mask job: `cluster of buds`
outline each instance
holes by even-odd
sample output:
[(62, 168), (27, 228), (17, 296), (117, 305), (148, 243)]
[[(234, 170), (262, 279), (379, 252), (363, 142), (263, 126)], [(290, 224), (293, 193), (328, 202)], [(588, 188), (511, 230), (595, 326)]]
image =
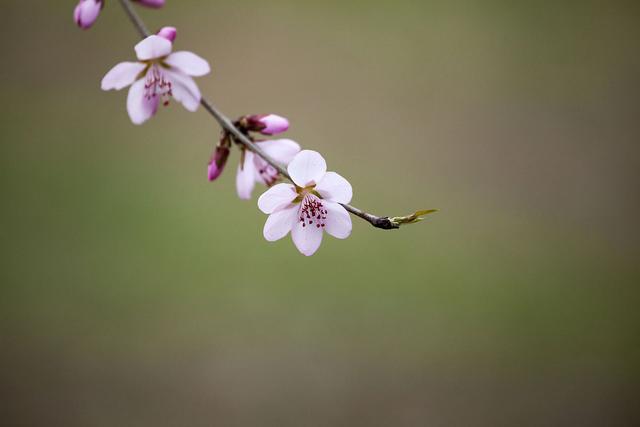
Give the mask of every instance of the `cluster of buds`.
[[(238, 169), (236, 182), (238, 195), (243, 199), (249, 199), (256, 183), (260, 183), (269, 187), (273, 185), (281, 178), (279, 172), (263, 158), (258, 155), (246, 150), (245, 146), (239, 143), (230, 132), (224, 130), (208, 164), (208, 179), (212, 181), (218, 178), (222, 173), (228, 159), (231, 147), (234, 143), (240, 150), (240, 163)], [(265, 140), (256, 138), (253, 134), (258, 133), (265, 136), (273, 136), (285, 132), (289, 129), (289, 122), (286, 118), (273, 114), (253, 115), (243, 116), (234, 122), (234, 126), (239, 130), (249, 139), (281, 165), (285, 167), (300, 150), (300, 146), (294, 141), (287, 139)]]
[[(250, 132), (258, 132), (264, 135), (271, 136), (286, 132), (289, 128), (289, 122), (286, 118), (273, 114), (266, 115), (254, 115), (244, 116), (237, 120), (234, 124), (240, 131), (253, 141), (255, 141)], [(214, 181), (222, 174), (230, 153), (230, 149), (235, 139), (227, 130), (223, 130), (219, 141), (210, 159), (208, 166), (208, 177), (209, 181)], [(240, 145), (242, 159), (241, 164), (241, 169), (244, 168), (245, 151), (244, 146)]]

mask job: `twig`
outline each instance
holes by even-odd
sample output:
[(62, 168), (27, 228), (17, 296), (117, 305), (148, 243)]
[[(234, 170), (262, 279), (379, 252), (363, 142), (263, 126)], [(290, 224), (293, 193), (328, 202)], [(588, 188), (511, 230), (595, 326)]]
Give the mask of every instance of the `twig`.
[(142, 38), (147, 38), (150, 34), (147, 28), (144, 23), (139, 16), (138, 16), (129, 0), (119, 0), (122, 6), (132, 23), (139, 33)]
[[(290, 181), (293, 181), (285, 169), (255, 144), (235, 126), (231, 120), (227, 117), (210, 102), (206, 98), (202, 97), (200, 103), (213, 117), (221, 127), (233, 135), (237, 141), (248, 149), (261, 157), (274, 168), (284, 177)], [(375, 227), (386, 230), (400, 228), (401, 224), (417, 222), (416, 217), (418, 217), (417, 213), (401, 217), (382, 217), (370, 214), (348, 204), (341, 204), (345, 209), (352, 214), (361, 218), (368, 222)], [(142, 38), (148, 37), (150, 33), (141, 19), (137, 14), (129, 0), (120, 0), (121, 5)], [(432, 211), (422, 211), (430, 213)]]

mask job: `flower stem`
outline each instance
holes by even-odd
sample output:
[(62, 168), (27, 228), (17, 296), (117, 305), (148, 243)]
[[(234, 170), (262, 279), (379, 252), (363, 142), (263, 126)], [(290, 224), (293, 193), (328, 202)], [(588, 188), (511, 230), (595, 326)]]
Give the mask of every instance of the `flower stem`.
[(141, 37), (144, 38), (148, 37), (150, 34), (147, 28), (144, 23), (135, 11), (130, 1), (128, 0), (120, 0), (120, 3), (134, 26), (135, 26)]
[[(284, 177), (290, 181), (292, 181), (286, 169), (281, 166), (255, 144), (234, 125), (233, 122), (211, 103), (206, 98), (202, 97), (200, 103), (213, 117), (221, 127), (233, 135), (237, 141), (248, 149), (261, 157), (274, 168)], [(381, 217), (368, 213), (348, 204), (341, 204), (345, 209), (352, 214), (363, 219), (368, 222), (374, 227), (386, 230), (400, 228), (401, 223), (397, 221), (393, 221), (388, 217)], [(148, 37), (150, 33), (144, 23), (138, 15), (131, 4), (130, 0), (120, 0), (120, 3), (134, 26), (142, 38)]]

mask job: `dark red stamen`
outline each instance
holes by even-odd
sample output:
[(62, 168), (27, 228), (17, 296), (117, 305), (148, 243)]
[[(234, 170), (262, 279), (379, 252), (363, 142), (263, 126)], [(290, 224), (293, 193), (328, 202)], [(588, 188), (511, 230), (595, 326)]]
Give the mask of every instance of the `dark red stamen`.
[(171, 83), (157, 65), (152, 65), (145, 78), (145, 97), (148, 101), (158, 96), (161, 96), (163, 105), (167, 106), (172, 95), (172, 85)]
[(304, 198), (301, 203), (299, 220), (302, 224), (303, 227), (314, 224), (314, 219), (316, 228), (325, 227), (325, 221), (327, 217), (327, 212), (321, 200), (315, 196), (307, 194)]

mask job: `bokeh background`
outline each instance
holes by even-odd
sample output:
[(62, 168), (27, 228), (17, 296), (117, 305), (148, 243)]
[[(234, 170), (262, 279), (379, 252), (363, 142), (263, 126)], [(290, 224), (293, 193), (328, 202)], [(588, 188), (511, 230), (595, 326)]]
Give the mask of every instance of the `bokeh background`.
[(290, 137), (324, 154), (331, 168), (349, 178), (355, 189), (354, 205), (379, 214), (400, 215), (422, 208), (442, 209), (423, 223), (389, 233), (355, 219), (352, 237), (342, 242), (328, 237), (315, 257), (301, 257), (288, 238), (270, 245), (260, 235), (265, 218), (254, 203), (237, 200), (234, 187), (236, 152), (220, 181), (206, 181), (206, 164), (220, 130), (202, 109), (193, 115), (174, 104), (141, 128), (131, 124), (125, 112), (125, 92), (100, 92), (99, 80), (114, 63), (132, 58), (137, 36), (115, 1), (109, 1), (94, 28), (83, 33), (70, 19), (75, 1), (32, 2), (5, 0), (0, 5), (1, 88), (0, 227), (0, 424), (4, 426), (633, 426), (639, 374), (640, 237), (638, 228), (640, 157), (639, 141), (640, 9), (636, 1), (322, 1), (169, 1), (162, 11), (137, 8), (153, 30), (170, 23), (180, 29), (175, 48), (195, 51), (210, 61), (214, 73), (197, 81), (203, 92), (229, 115), (276, 112), (291, 119)]

